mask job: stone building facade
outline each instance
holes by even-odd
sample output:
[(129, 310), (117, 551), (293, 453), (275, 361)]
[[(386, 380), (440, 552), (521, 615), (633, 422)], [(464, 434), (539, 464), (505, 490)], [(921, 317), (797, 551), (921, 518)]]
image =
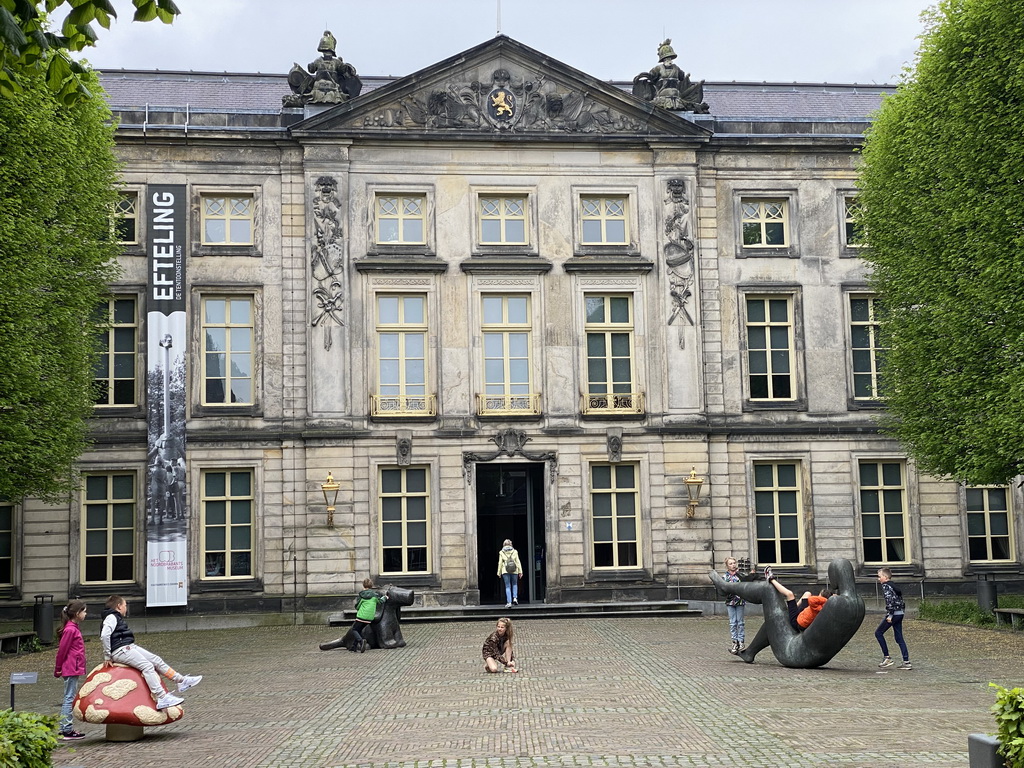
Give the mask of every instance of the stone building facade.
[[(168, 524), (153, 508), (145, 361), (157, 351), (146, 332), (153, 232), (145, 206), (155, 184), (185, 190), (187, 362), (181, 383), (187, 450), (161, 492), (188, 511), (174, 522), (185, 537), (187, 606), (168, 611), (263, 611), (322, 617), (365, 578), (412, 587), (423, 604), (503, 603), (496, 551), (510, 537), (525, 564), (520, 602), (687, 598), (707, 593), (706, 572), (730, 555), (747, 556), (795, 581), (821, 581), (832, 557), (849, 558), (867, 585), (882, 564), (937, 591), (967, 590), (980, 574), (1019, 577), (1019, 488), (968, 488), (925, 476), (874, 424), (880, 350), (854, 213), (857, 148), (886, 87), (749, 84), (704, 85), (706, 113), (668, 110), (501, 36), (402, 79), (366, 79), (362, 94), (337, 103), (280, 103), (289, 86), (284, 76), (110, 71), (102, 78), (119, 121), (117, 147), (124, 164), (122, 276), (112, 288), (109, 351), (97, 372), (106, 387), (93, 424), (94, 446), (82, 457), (83, 493), (57, 508), (31, 500), (0, 506), (9, 546), (0, 605), (11, 615), (38, 593), (97, 597), (145, 594), (155, 531)], [(321, 487), (330, 473), (340, 487), (330, 516)], [(692, 474), (704, 480), (691, 507), (685, 480)]]

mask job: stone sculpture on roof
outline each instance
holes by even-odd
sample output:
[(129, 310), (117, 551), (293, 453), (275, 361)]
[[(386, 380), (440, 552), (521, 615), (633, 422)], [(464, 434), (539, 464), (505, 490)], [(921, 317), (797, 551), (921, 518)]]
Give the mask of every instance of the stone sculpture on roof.
[(287, 77), (292, 93), (283, 97), (282, 102), (285, 107), (303, 106), (309, 103), (331, 104), (344, 102), (359, 95), (362, 85), (354, 67), (336, 55), (336, 39), (330, 31), (325, 31), (317, 48), (321, 55), (304, 69), (296, 62)]
[(656, 106), (675, 111), (686, 111), (704, 114), (709, 113), (709, 107), (703, 100), (703, 81), (692, 83), (687, 74), (673, 61), (678, 57), (671, 45), (671, 39), (666, 39), (658, 48), (659, 63), (649, 72), (641, 73), (634, 78), (632, 93), (639, 98), (653, 102)]

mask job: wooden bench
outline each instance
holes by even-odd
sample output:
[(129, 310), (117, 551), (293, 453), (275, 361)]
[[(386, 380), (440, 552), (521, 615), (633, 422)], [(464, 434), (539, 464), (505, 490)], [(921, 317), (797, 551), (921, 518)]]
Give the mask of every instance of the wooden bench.
[(15, 632), (0, 634), (0, 653), (11, 653), (16, 654), (20, 652), (20, 646), (23, 641), (27, 642), (36, 636), (35, 631), (25, 631), (21, 632)]
[(1003, 625), (1008, 624), (1015, 630), (1021, 627), (1024, 620), (1024, 609), (1014, 608), (993, 608), (997, 625)]

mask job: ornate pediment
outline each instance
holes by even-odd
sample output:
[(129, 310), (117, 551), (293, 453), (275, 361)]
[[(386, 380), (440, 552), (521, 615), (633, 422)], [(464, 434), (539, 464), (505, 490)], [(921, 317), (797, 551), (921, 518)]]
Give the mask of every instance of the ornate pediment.
[(539, 134), (554, 135), (577, 134), (664, 135), (705, 137), (709, 132), (682, 118), (654, 108), (622, 90), (584, 74), (503, 36), (317, 115), (295, 126), (297, 132), (393, 133), (404, 131), (433, 134)]

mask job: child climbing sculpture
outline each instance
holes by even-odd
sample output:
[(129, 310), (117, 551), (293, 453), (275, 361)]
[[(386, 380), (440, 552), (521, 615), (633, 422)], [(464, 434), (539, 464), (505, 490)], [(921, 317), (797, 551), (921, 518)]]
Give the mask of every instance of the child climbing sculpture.
[(791, 668), (813, 668), (825, 665), (853, 638), (863, 621), (865, 610), (863, 599), (856, 593), (853, 566), (848, 560), (840, 558), (831, 562), (828, 569), (829, 584), (835, 588), (835, 594), (828, 598), (815, 620), (800, 632), (790, 622), (790, 612), (783, 594), (772, 581), (728, 583), (716, 572), (712, 571), (709, 576), (720, 594), (735, 594), (748, 602), (762, 604), (764, 623), (746, 649), (738, 654), (746, 663), (752, 663), (758, 652), (769, 646), (780, 663)]

